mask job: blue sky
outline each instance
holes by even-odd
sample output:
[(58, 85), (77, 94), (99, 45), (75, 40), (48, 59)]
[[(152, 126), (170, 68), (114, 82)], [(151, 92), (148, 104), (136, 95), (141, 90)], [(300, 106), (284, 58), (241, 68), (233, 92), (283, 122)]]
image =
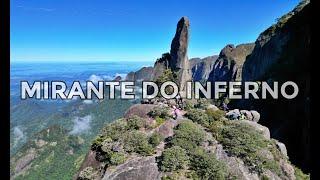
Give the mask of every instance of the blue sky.
[(161, 54), (170, 50), (170, 44), (175, 32), (177, 22), (183, 16), (189, 17), (191, 31), (188, 57), (204, 57), (219, 53), (224, 46), (231, 43), (236, 45), (242, 43), (253, 42), (262, 31), (274, 23), (277, 18), (294, 8), (298, 4), (298, 0), (219, 0), (164, 0), (160, 1), (144, 0), (57, 0), (11, 0), (11, 51), (11, 61), (141, 61), (155, 61)]

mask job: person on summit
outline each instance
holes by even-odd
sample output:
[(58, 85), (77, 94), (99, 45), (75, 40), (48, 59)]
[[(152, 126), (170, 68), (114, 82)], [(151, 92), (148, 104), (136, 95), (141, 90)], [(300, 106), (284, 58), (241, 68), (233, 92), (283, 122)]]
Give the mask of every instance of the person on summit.
[(175, 97), (176, 101), (176, 104), (181, 107), (183, 106), (181, 105), (183, 105), (181, 96), (179, 94)]
[(226, 111), (230, 110), (229, 109), (226, 103), (224, 102), (222, 102), (222, 106), (221, 104), (223, 110)]
[(176, 106), (173, 106), (174, 111), (173, 109), (174, 119), (176, 120), (178, 118), (180, 111)]

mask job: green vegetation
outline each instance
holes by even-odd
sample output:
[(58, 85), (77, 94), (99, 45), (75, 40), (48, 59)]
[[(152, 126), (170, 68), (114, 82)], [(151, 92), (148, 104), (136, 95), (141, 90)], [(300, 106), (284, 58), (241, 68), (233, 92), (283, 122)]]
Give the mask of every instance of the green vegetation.
[[(11, 160), (11, 172), (13, 172), (16, 166), (20, 163), (19, 159), (24, 157), (26, 155), (31, 155), (33, 150), (37, 156), (33, 159), (29, 169), (24, 173), (14, 178), (18, 180), (21, 179), (70, 179), (74, 174), (77, 170), (77, 164), (79, 160), (87, 151), (87, 146), (81, 145), (82, 141), (77, 141), (78, 138), (72, 135), (69, 135), (65, 129), (60, 126), (51, 126), (51, 127), (40, 132), (35, 135), (37, 138), (29, 141)], [(35, 140), (45, 142), (41, 145), (35, 142)], [(70, 141), (74, 141), (72, 146), (70, 145)]]
[(200, 145), (205, 139), (205, 131), (200, 127), (196, 124), (191, 121), (187, 120), (179, 124), (174, 131), (175, 134), (174, 135), (171, 141), (171, 144), (174, 146), (179, 146), (187, 150), (188, 151), (193, 149)]
[(150, 155), (152, 154), (154, 150), (151, 144), (149, 144), (147, 136), (143, 133), (138, 131), (132, 131), (128, 133), (127, 132), (123, 140), (124, 142), (124, 148), (126, 152), (135, 152), (142, 155)]
[(218, 121), (225, 116), (225, 112), (221, 110), (218, 110), (208, 109), (207, 108), (206, 113), (208, 116), (210, 122), (212, 123), (214, 121)]
[(190, 100), (186, 99), (185, 102), (184, 110), (187, 110), (188, 111), (194, 108), (195, 105), (194, 102), (193, 102)]
[(198, 109), (193, 109), (189, 110), (186, 114), (186, 117), (199, 124), (206, 127), (210, 125), (209, 118), (207, 114), (206, 114), (204, 110)]
[(133, 129), (138, 130), (143, 127), (145, 126), (145, 121), (144, 119), (139, 117), (140, 116), (133, 115), (135, 116), (133, 116), (129, 118), (128, 117), (127, 123), (128, 129)]
[(297, 180), (310, 180), (310, 175), (308, 174), (303, 173), (303, 171), (297, 167), (294, 166), (295, 173), (296, 179)]
[(95, 173), (94, 169), (91, 167), (87, 167), (81, 171), (79, 175), (79, 179), (82, 180), (87, 180), (94, 179), (96, 174)]
[(187, 120), (179, 124), (175, 129), (175, 134), (168, 144), (171, 144), (171, 148), (166, 149), (163, 153), (160, 159), (160, 171), (168, 171), (174, 173), (169, 176), (165, 176), (164, 179), (175, 179), (177, 173), (179, 177), (183, 176), (193, 179), (225, 179), (230, 174), (224, 169), (226, 169), (224, 164), (216, 159), (215, 154), (206, 152), (200, 145), (205, 139), (205, 131), (199, 126), (191, 121)]
[(191, 158), (191, 169), (195, 171), (197, 175), (200, 179), (209, 179), (224, 180), (228, 174), (225, 169), (226, 168), (224, 164), (216, 159), (214, 154), (210, 153), (206, 153), (202, 148), (196, 148), (192, 153)]
[(155, 120), (156, 120), (156, 124), (155, 127), (157, 127), (164, 123), (165, 121), (165, 119), (158, 117), (156, 117)]
[(129, 129), (126, 121), (122, 119), (119, 119), (109, 124), (102, 130), (102, 134), (107, 137), (110, 137), (112, 140), (116, 141), (122, 138), (123, 134)]
[(113, 165), (118, 165), (124, 163), (126, 159), (126, 155), (124, 153), (118, 152), (114, 152), (116, 153), (112, 153), (110, 157), (110, 164)]
[(149, 138), (149, 143), (154, 147), (158, 146), (160, 143), (160, 142), (164, 140), (164, 137), (160, 134), (156, 132), (152, 134)]
[(268, 169), (276, 173), (281, 177), (282, 173), (281, 169), (279, 165), (276, 161), (278, 159), (268, 159), (262, 152), (265, 150), (269, 150), (275, 158), (280, 158), (280, 153), (273, 144), (272, 141), (266, 139), (258, 132), (250, 126), (237, 122), (227, 121), (216, 123), (209, 128), (216, 135), (217, 139), (224, 147), (230, 155), (235, 156), (241, 158), (244, 162), (251, 170), (256, 172), (260, 174), (263, 170)]
[(187, 155), (186, 150), (178, 146), (174, 146), (170, 148), (164, 150), (161, 157), (160, 158), (160, 170), (163, 171), (167, 172), (168, 171), (174, 171), (182, 169), (186, 169), (188, 164), (189, 164), (189, 158)]
[(207, 109), (206, 111), (199, 109), (191, 109), (186, 113), (186, 117), (187, 117), (193, 121), (196, 122), (201, 125), (205, 127), (209, 127), (214, 121), (218, 121), (221, 120), (222, 117), (224, 117), (224, 111), (220, 110)]
[(159, 117), (165, 119), (171, 118), (173, 116), (170, 113), (170, 109), (167, 107), (165, 107), (161, 108), (157, 107), (153, 109), (147, 114), (150, 116), (154, 118)]
[(210, 104), (210, 100), (209, 100), (205, 98), (202, 98), (198, 99), (196, 104), (194, 106), (195, 108), (206, 109), (207, 109), (207, 108)]
[[(171, 69), (166, 69), (158, 78), (155, 82), (159, 87), (164, 83), (169, 81), (176, 82), (177, 82), (177, 77), (176, 73), (172, 72)], [(167, 86), (165, 90), (166, 93), (168, 94), (172, 94), (173, 92), (173, 87), (169, 86)], [(158, 95), (160, 98), (160, 91)]]
[(160, 75), (156, 81), (156, 84), (159, 85), (163, 84), (164, 82), (171, 81), (175, 82), (177, 77), (176, 76), (170, 69), (166, 69), (161, 76)]

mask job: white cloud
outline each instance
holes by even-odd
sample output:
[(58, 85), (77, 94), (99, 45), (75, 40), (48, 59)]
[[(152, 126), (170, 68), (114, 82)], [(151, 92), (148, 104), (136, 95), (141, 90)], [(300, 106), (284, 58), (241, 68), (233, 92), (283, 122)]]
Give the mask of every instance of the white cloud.
[(98, 81), (103, 81), (103, 80), (100, 76), (93, 74), (89, 77), (89, 81), (92, 81), (94, 83), (98, 83)]
[(74, 123), (73, 128), (70, 132), (70, 134), (79, 134), (87, 132), (91, 127), (90, 126), (90, 122), (91, 124), (92, 116), (90, 115), (86, 115), (88, 116), (80, 117), (75, 117), (73, 121)]
[(14, 136), (15, 137), (20, 139), (24, 137), (24, 134), (22, 130), (18, 127), (14, 127), (14, 132), (13, 130)]

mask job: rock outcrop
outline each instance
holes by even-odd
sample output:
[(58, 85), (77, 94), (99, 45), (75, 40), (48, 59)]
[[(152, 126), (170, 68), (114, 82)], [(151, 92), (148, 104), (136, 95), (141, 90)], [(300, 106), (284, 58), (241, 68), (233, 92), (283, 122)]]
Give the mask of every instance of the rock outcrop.
[(160, 173), (157, 166), (156, 160), (156, 156), (151, 156), (149, 157), (139, 157), (133, 158), (123, 164), (118, 166), (114, 169), (108, 169), (105, 173), (104, 178), (103, 176), (102, 180), (133, 180), (137, 179), (146, 180), (160, 180)]
[(177, 76), (180, 90), (184, 90), (186, 82), (191, 80), (191, 73), (187, 52), (188, 52), (189, 36), (189, 29), (190, 23), (188, 18), (186, 17), (182, 17), (179, 21), (177, 25), (176, 33), (172, 41), (171, 46), (170, 54), (171, 58), (169, 62), (169, 65), (173, 72), (175, 72)]
[(148, 117), (147, 113), (151, 111), (151, 110), (156, 106), (152, 104), (136, 104), (132, 106), (125, 112), (124, 117), (127, 118), (128, 118), (135, 115), (136, 116), (138, 116), (142, 118), (146, 118)]
[(242, 44), (235, 47), (234, 45), (230, 44), (224, 47), (221, 51), (217, 60), (215, 61), (213, 69), (210, 74), (208, 80), (209, 81), (213, 82), (218, 81), (237, 81), (241, 80), (242, 68), (242, 66), (247, 57), (252, 51), (254, 47), (254, 43), (249, 43), (247, 44)]
[(186, 82), (191, 80), (192, 79), (192, 75), (187, 54), (189, 41), (189, 28), (190, 24), (188, 19), (187, 17), (183, 17), (178, 21), (176, 32), (171, 44), (171, 48), (170, 53), (166, 53), (162, 55), (162, 57), (158, 59), (155, 63), (154, 67), (153, 80), (155, 80), (167, 69), (169, 69), (175, 74), (176, 78), (176, 82), (179, 86), (179, 90), (182, 91), (186, 88), (185, 87)]
[(126, 79), (126, 81), (148, 81), (152, 80), (152, 76), (151, 76), (153, 73), (154, 68), (152, 67), (144, 67), (139, 70), (135, 72), (131, 72), (127, 74)]
[(202, 59), (198, 58), (193, 58), (189, 60), (190, 68), (192, 71), (192, 80), (194, 81), (198, 81), (203, 82), (203, 83), (207, 81), (210, 73), (213, 69), (215, 61), (219, 57), (216, 55), (212, 56), (209, 56)]

